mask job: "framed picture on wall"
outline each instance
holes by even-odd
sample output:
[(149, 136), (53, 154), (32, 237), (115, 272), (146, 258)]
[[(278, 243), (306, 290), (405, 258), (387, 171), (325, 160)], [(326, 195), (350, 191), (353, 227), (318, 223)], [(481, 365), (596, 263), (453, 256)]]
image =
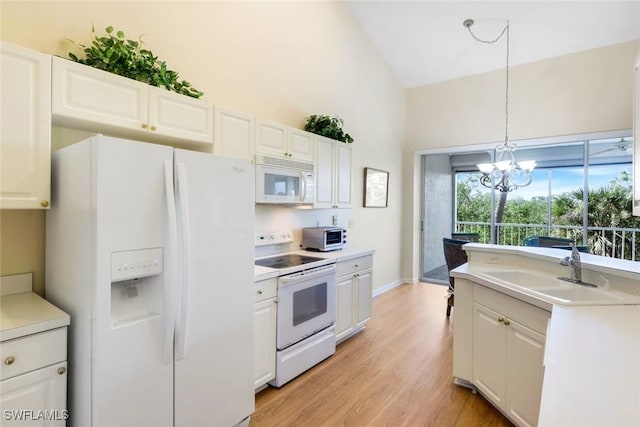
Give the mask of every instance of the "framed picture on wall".
[(364, 167), (364, 207), (387, 207), (388, 203), (388, 192), (389, 172), (384, 171), (372, 168)]

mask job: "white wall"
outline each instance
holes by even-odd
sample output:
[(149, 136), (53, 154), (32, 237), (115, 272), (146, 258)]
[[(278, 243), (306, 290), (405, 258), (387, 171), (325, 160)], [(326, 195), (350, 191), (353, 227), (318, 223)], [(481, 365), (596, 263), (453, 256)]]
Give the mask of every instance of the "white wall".
[[(208, 1), (204, 2), (166, 1), (123, 2), (119, 1), (63, 2), (49, 0), (41, 2), (7, 1), (0, 3), (1, 39), (48, 53), (63, 56), (73, 47), (65, 38), (88, 44), (92, 23), (100, 35), (108, 24), (120, 30), (131, 40), (143, 35), (147, 47), (167, 62), (168, 66), (205, 93), (204, 98), (209, 101), (295, 127), (302, 127), (304, 118), (310, 114), (335, 114), (344, 119), (346, 131), (353, 135), (353, 179), (354, 207), (350, 212), (338, 211), (341, 226), (353, 224), (348, 236), (355, 245), (376, 250), (374, 289), (402, 279), (400, 260), (402, 193), (402, 145), (405, 139), (405, 91), (371, 45), (342, 2), (326, 1)], [(36, 271), (35, 282), (36, 290), (43, 291), (43, 246), (44, 234), (42, 230), (31, 231), (31, 215), (3, 214), (0, 274), (11, 274), (28, 270)], [(294, 228), (331, 221), (332, 209), (310, 213), (280, 208), (258, 208), (256, 212), (256, 227), (260, 229), (292, 223)], [(362, 171), (365, 166), (390, 171), (389, 207), (385, 209), (362, 209)], [(17, 238), (4, 239), (4, 232), (10, 228), (37, 242), (33, 250), (20, 256), (21, 263), (7, 256), (21, 245)], [(43, 224), (44, 213), (38, 212), (35, 218)]]
[[(633, 61), (640, 48), (640, 40), (586, 51), (510, 68), (510, 103), (509, 134), (511, 140), (517, 140), (630, 129), (632, 125)], [(420, 261), (419, 218), (420, 193), (419, 182), (415, 177), (420, 168), (419, 153), (431, 150), (439, 152), (447, 148), (499, 142), (504, 140), (504, 94), (505, 74), (502, 70), (407, 90), (407, 143), (405, 154), (406, 167), (414, 171), (405, 173), (404, 197), (411, 201), (412, 213), (405, 212), (405, 221), (412, 226), (404, 229), (404, 253), (409, 261), (403, 265), (410, 270), (413, 278), (418, 277)]]

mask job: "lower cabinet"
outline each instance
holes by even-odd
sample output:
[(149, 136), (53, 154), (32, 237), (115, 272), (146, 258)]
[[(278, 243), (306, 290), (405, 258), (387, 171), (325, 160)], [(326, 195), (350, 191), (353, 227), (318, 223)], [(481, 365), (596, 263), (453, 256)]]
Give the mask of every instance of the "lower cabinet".
[(66, 351), (67, 347), (67, 328), (63, 327), (0, 342), (0, 351), (3, 357), (0, 372), (0, 407), (2, 411), (2, 426), (36, 425), (52, 427), (65, 425), (68, 415), (66, 407), (67, 373)]
[(337, 299), (336, 322), (336, 340), (340, 341), (348, 337), (361, 330), (367, 321), (371, 317), (372, 299), (372, 275), (373, 255), (365, 256), (337, 263)]
[(255, 283), (254, 340), (254, 385), (256, 389), (262, 387), (275, 377), (276, 359), (276, 335), (277, 279), (273, 278)]
[[(548, 311), (479, 285), (473, 285), (472, 290), (472, 313), (469, 320), (462, 312), (460, 318), (456, 317), (456, 328), (459, 320), (471, 322), (471, 383), (488, 399), (518, 426), (537, 426), (542, 388), (545, 339), (546, 328), (550, 315)], [(456, 302), (457, 315), (464, 305), (459, 306), (457, 297)], [(454, 341), (456, 340), (454, 328)]]

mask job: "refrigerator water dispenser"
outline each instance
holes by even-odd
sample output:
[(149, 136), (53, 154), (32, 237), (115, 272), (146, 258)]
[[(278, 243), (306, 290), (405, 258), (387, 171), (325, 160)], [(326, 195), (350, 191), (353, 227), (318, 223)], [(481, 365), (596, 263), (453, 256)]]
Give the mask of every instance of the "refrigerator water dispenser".
[(111, 319), (112, 327), (119, 327), (159, 317), (162, 313), (163, 301), (163, 248), (151, 248), (126, 251), (113, 252), (111, 256)]

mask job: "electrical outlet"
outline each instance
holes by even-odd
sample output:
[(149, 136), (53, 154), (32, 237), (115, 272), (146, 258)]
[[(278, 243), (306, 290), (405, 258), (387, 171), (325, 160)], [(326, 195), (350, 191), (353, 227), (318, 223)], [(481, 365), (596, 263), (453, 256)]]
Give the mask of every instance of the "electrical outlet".
[(337, 226), (338, 224), (338, 217), (337, 215), (333, 215), (332, 218), (332, 224), (333, 226)]

